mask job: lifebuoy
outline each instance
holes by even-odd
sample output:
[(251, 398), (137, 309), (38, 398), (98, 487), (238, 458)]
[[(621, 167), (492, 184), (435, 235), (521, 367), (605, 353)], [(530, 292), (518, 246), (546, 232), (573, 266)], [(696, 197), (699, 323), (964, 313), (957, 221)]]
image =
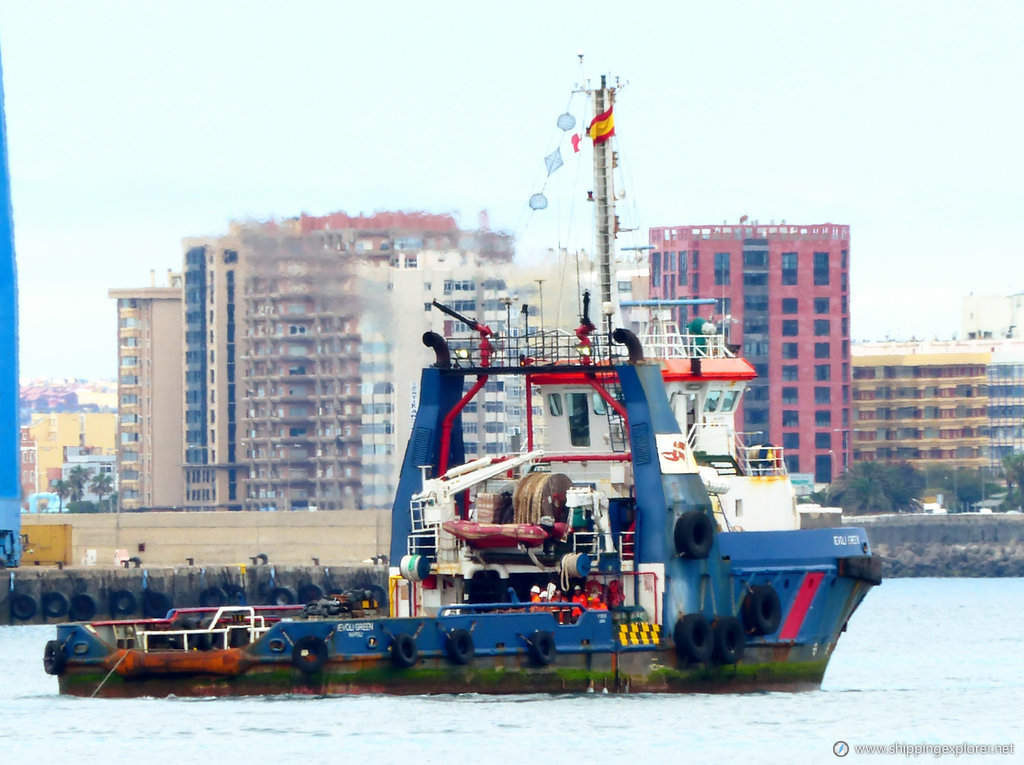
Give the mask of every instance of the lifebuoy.
[(744, 599), (742, 606), (743, 623), (747, 633), (757, 635), (766, 635), (774, 633), (778, 628), (781, 621), (781, 604), (777, 593), (771, 585), (757, 585), (752, 587)]
[(148, 618), (164, 618), (173, 606), (170, 598), (165, 593), (150, 589), (146, 589), (143, 594), (142, 605), (143, 614)]
[(311, 635), (301, 638), (295, 642), (292, 654), (293, 665), (305, 674), (315, 674), (321, 671), (326, 663), (328, 656), (327, 644), (320, 638)]
[(97, 610), (97, 606), (93, 597), (86, 592), (74, 594), (70, 599), (69, 610), (69, 620), (77, 622), (83, 622), (91, 620), (96, 616)]
[(692, 510), (684, 513), (676, 519), (673, 533), (675, 548), (678, 555), (689, 558), (700, 559), (707, 558), (711, 548), (713, 537), (713, 526), (707, 515), (700, 511)]
[(23, 593), (19, 593), (12, 596), (10, 607), (12, 617), (16, 620), (21, 621), (27, 621), (35, 617), (37, 610), (36, 601), (30, 596)]
[(58, 640), (50, 640), (45, 644), (43, 662), (44, 670), (47, 674), (54, 675), (60, 675), (63, 671), (66, 665), (67, 656), (62, 643)]
[(300, 603), (311, 603), (320, 600), (324, 595), (322, 588), (312, 583), (308, 583), (299, 587), (297, 594)]
[(110, 592), (109, 605), (111, 615), (115, 617), (127, 616), (135, 612), (137, 605), (137, 600), (134, 594), (128, 590), (123, 589)]
[(412, 635), (406, 634), (394, 635), (391, 645), (391, 654), (392, 660), (399, 668), (410, 668), (415, 665), (418, 659), (418, 649)]
[(745, 648), (745, 635), (738, 618), (731, 616), (717, 618), (713, 628), (713, 658), (720, 664), (735, 664), (741, 659)]
[(296, 596), (294, 591), (284, 586), (273, 589), (270, 596), (270, 604), (279, 606), (296, 604)]
[(696, 662), (706, 662), (711, 658), (713, 646), (712, 631), (709, 622), (702, 614), (694, 613), (686, 615), (676, 623), (673, 636), (677, 653), (681, 658)]
[(475, 648), (471, 633), (464, 629), (455, 629), (448, 633), (446, 644), (446, 652), (448, 656), (454, 664), (464, 665), (468, 664), (475, 657)]
[(68, 600), (62, 593), (54, 591), (43, 595), (41, 599), (41, 608), (45, 618), (52, 619), (63, 617), (68, 612)]
[(529, 649), (530, 655), (536, 665), (541, 666), (547, 666), (552, 663), (557, 652), (554, 636), (551, 632), (543, 631), (538, 630), (534, 632), (529, 641)]

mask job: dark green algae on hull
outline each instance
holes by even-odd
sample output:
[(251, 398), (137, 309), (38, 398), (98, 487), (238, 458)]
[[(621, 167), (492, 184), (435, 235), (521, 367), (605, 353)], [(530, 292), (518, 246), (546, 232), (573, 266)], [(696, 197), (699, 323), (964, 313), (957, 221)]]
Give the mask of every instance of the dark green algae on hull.
[[(354, 667), (329, 662), (320, 673), (306, 674), (285, 663), (253, 668), (235, 677), (195, 674), (171, 677), (145, 676), (128, 678), (97, 668), (71, 668), (58, 679), (61, 693), (77, 696), (115, 698), (176, 696), (185, 697), (217, 697), (275, 695), (335, 695), (364, 694), (419, 695), (473, 693), (486, 694), (556, 694), (596, 692), (625, 693), (726, 693), (811, 690), (819, 688), (828, 662), (825, 658), (809, 661), (738, 663), (733, 665), (701, 664), (680, 665), (670, 649), (616, 654), (591, 654), (559, 655), (562, 666), (534, 667), (523, 659), (522, 664), (510, 665), (506, 656), (499, 666), (479, 658), (467, 666), (454, 666), (442, 659), (427, 659), (409, 670), (395, 667), (386, 659)], [(663, 660), (680, 666), (667, 666)]]

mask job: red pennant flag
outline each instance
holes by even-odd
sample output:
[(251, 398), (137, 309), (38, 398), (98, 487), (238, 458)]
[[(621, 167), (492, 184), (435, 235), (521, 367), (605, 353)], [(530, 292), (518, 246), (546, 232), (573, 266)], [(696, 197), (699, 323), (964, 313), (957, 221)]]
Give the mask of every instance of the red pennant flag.
[(575, 154), (580, 151), (579, 144), (582, 137), (578, 134), (574, 133), (571, 137), (571, 143)]

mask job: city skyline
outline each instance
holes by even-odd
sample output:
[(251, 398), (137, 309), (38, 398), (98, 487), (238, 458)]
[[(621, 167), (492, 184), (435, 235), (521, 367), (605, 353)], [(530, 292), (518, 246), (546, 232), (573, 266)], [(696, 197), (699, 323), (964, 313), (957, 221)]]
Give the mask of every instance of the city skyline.
[(1022, 56), (1014, 40), (1024, 9), (1013, 3), (932, 5), (868, 3), (852, 8), (741, 3), (729, 8), (651, 4), (622, 15), (619, 6), (487, 8), (453, 3), (443, 11), (402, 2), (354, 9), (311, 1), (297, 4), (285, 15), (267, 3), (183, 3), (164, 8), (112, 2), (80, 7), (45, 3), (0, 6), (0, 51), (3, 57), (21, 312), (21, 377), (110, 378), (116, 374), (116, 311), (106, 289), (146, 287), (150, 271), (181, 270), (186, 237), (224, 233), (230, 220), (393, 209), (457, 212), (462, 228), (475, 227), (481, 208), (489, 210), (490, 226), (516, 234), (520, 256), (535, 258), (550, 247), (589, 247), (589, 209), (563, 200), (583, 197), (564, 141), (565, 166), (549, 180), (550, 209), (529, 216), (525, 201), (544, 185), (544, 158), (557, 143), (555, 123), (580, 75), (575, 52), (584, 50), (586, 75), (617, 74), (630, 82), (617, 99), (616, 135), (627, 184), (623, 210), (641, 231), (619, 245), (643, 244), (648, 227), (761, 221), (834, 222), (851, 228), (851, 337), (857, 340), (948, 337), (960, 331), (960, 299), (967, 294), (1010, 294), (1024, 288), (1013, 281), (1013, 220), (1022, 200), (1017, 180), (1024, 158), (1013, 133), (1021, 115), (1013, 91)]

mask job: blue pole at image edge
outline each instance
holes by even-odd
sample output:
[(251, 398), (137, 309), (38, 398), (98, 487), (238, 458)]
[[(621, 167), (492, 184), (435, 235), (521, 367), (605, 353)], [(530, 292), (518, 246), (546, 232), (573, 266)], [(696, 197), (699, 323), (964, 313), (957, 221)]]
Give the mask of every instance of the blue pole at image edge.
[(18, 331), (16, 262), (15, 257), (3, 85), (2, 63), (0, 63), (0, 566), (17, 566), (20, 560), (20, 494)]

